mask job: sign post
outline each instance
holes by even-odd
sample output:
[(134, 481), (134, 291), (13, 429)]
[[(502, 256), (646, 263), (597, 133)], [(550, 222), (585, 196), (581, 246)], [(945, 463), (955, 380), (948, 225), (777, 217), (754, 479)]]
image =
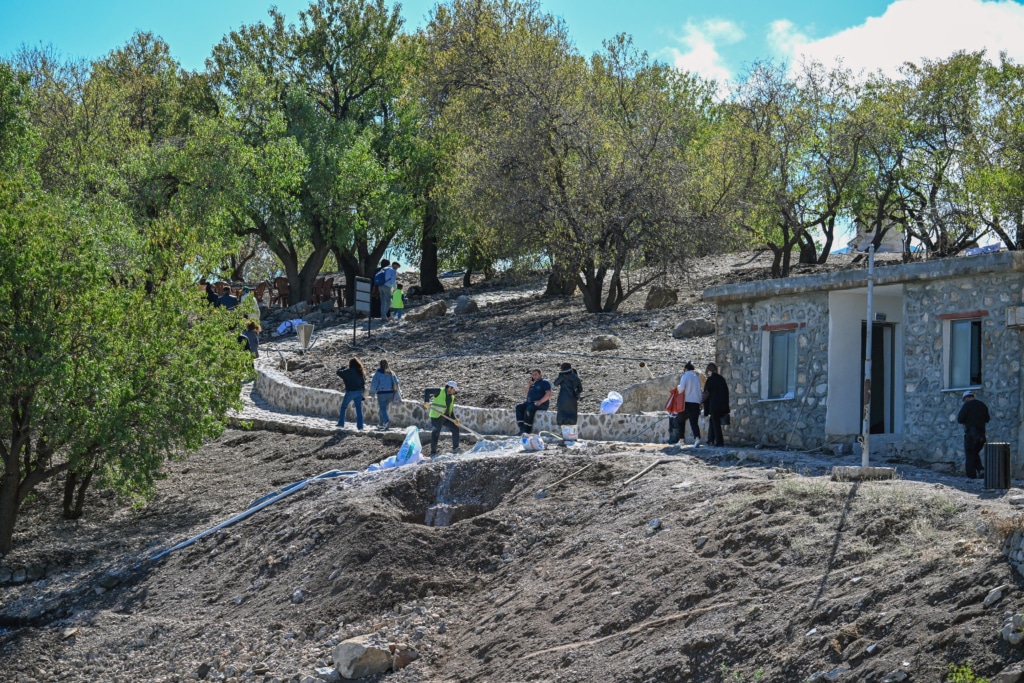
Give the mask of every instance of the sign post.
[[(355, 296), (353, 322), (353, 345), (356, 345), (356, 334), (358, 313), (363, 312), (367, 313), (369, 322), (372, 323), (372, 319), (369, 317), (371, 312), (371, 288), (372, 284), (370, 278), (360, 277), (355, 277)], [(372, 325), (368, 323), (368, 336), (369, 338)]]

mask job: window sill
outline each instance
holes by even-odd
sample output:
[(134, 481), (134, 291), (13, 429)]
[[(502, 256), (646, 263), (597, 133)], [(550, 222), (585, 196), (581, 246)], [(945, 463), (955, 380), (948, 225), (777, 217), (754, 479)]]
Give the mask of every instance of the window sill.
[(952, 393), (961, 392), (969, 390), (973, 391), (983, 389), (983, 385), (970, 385), (970, 386), (947, 388), (940, 390), (940, 393)]
[(769, 398), (764, 398), (758, 399), (758, 403), (779, 402), (792, 401), (796, 400), (796, 396), (785, 396), (787, 397)]

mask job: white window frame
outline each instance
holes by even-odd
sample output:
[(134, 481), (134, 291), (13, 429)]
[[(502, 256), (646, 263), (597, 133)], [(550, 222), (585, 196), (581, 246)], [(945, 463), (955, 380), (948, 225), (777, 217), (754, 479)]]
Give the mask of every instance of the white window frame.
[[(779, 401), (796, 399), (797, 369), (799, 354), (798, 329), (767, 330), (762, 331), (761, 395), (761, 401)], [(773, 341), (779, 338), (784, 334), (793, 348), (789, 355), (792, 359), (792, 367), (788, 368), (787, 391), (777, 396), (772, 396), (772, 372), (772, 355)]]
[[(981, 388), (984, 376), (982, 364), (984, 356), (983, 349), (984, 317), (975, 317), (955, 318), (943, 320), (943, 352), (942, 385), (944, 390), (955, 391)], [(973, 324), (978, 323), (980, 329), (978, 349), (977, 349), (979, 369), (979, 380), (976, 384), (970, 382), (963, 384), (953, 382), (953, 369), (954, 343), (953, 326), (959, 324)], [(970, 348), (967, 353), (971, 353)]]

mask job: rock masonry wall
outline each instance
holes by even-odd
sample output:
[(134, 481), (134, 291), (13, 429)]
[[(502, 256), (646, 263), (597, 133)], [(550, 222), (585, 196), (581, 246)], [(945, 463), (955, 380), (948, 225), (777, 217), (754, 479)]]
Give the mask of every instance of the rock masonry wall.
[[(343, 393), (335, 390), (314, 388), (298, 384), (276, 369), (271, 359), (262, 359), (257, 362), (256, 390), (265, 402), (277, 409), (290, 412), (338, 419)], [(663, 413), (659, 415), (642, 414), (618, 415), (579, 414), (579, 439), (605, 441), (667, 443), (669, 439), (668, 417)], [(488, 435), (518, 435), (514, 411), (507, 409), (488, 409), (457, 405), (456, 413), (461, 423), (473, 431)], [(388, 411), (392, 426), (403, 427), (415, 424), (423, 429), (430, 429), (429, 412), (416, 400), (405, 399), (391, 403)], [(533, 432), (550, 431), (560, 435), (560, 429), (555, 422), (555, 410), (537, 412)], [(363, 402), (364, 424), (372, 426), (378, 422), (378, 408), (375, 398), (366, 398)], [(353, 424), (355, 419), (354, 407), (350, 406), (347, 412), (346, 421)]]
[[(819, 447), (825, 439), (829, 318), (828, 293), (820, 292), (758, 301), (719, 304), (717, 314), (716, 361), (730, 388), (731, 425), (725, 428), (727, 438), (800, 448)], [(795, 396), (788, 399), (762, 399), (762, 356), (763, 337), (774, 328), (795, 325), (798, 349)]]
[(1017, 454), (1022, 420), (1020, 375), (1022, 354), (1021, 331), (1006, 326), (1007, 306), (1020, 306), (1024, 279), (1019, 272), (980, 274), (976, 277), (929, 281), (925, 283), (907, 283), (904, 287), (904, 436), (905, 451), (919, 459), (932, 462), (953, 462), (961, 472), (964, 464), (963, 431), (955, 420), (962, 402), (962, 390), (944, 390), (943, 321), (939, 316), (973, 311), (988, 312), (982, 316), (982, 388), (977, 390), (977, 398), (987, 403), (991, 418), (987, 431), (989, 442), (1011, 442), (1013, 469), (1015, 476), (1021, 473), (1021, 464)]

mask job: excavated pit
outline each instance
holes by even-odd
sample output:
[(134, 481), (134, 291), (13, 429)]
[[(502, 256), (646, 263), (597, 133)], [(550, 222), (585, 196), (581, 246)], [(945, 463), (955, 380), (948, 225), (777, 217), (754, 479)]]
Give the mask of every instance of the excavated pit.
[(453, 460), (418, 469), (415, 477), (396, 485), (388, 494), (404, 509), (400, 516), (404, 522), (433, 527), (446, 527), (491, 511), (501, 504), (516, 486), (521, 486), (526, 476), (537, 466), (533, 458), (509, 457), (496, 457), (488, 459)]

